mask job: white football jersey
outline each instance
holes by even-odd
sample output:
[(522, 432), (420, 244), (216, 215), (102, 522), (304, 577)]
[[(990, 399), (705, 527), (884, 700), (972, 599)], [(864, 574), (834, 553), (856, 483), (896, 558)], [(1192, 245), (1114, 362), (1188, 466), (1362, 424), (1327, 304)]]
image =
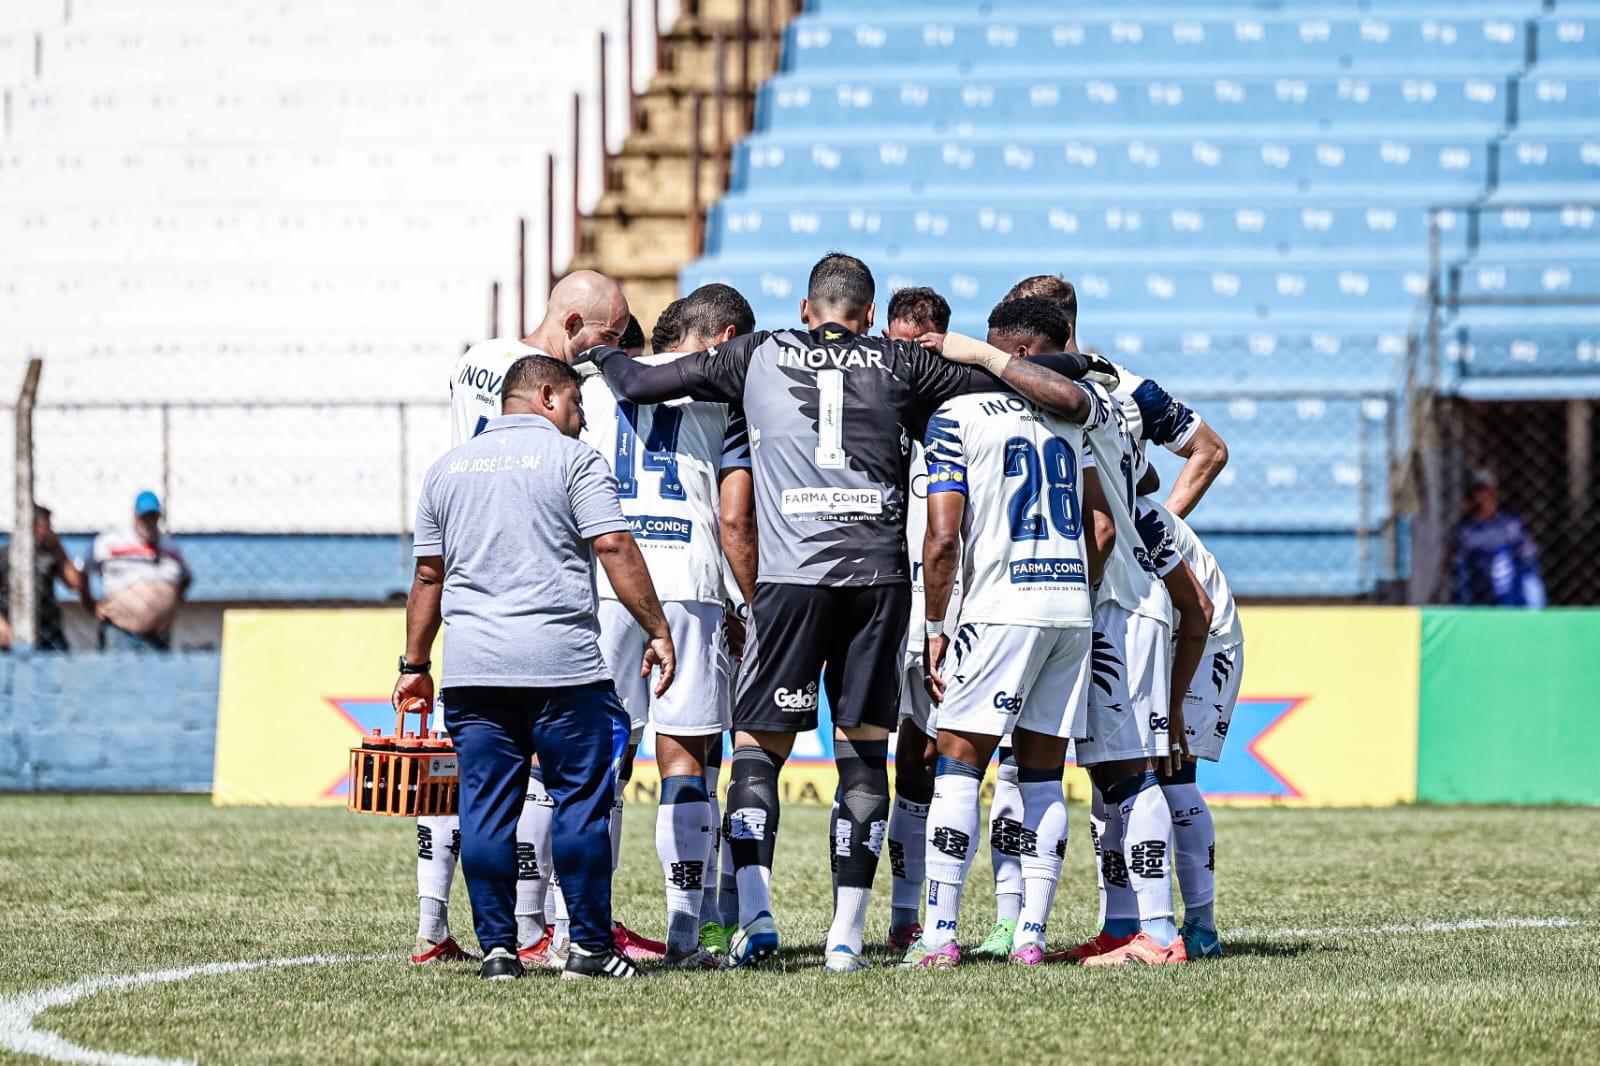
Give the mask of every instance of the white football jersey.
[(1174, 515), (1161, 504), (1147, 497), (1140, 499), (1141, 508), (1151, 509), (1161, 517), (1170, 535), (1173, 546), (1191, 568), (1212, 602), (1213, 614), (1206, 654), (1210, 655), (1243, 642), (1243, 632), (1229, 585), (1217, 562), (1198, 536), (1181, 517)]
[[(637, 405), (618, 398), (602, 376), (587, 377), (581, 390), (586, 424), (580, 438), (601, 453), (616, 478), (619, 500), (647, 565), (660, 601), (724, 603), (735, 588), (721, 548), (718, 528), (719, 474), (724, 469), (750, 467), (749, 444), (727, 405), (715, 403)], [(597, 588), (602, 599), (617, 599), (602, 568), (597, 568)], [(641, 362), (652, 365), (680, 358), (676, 353), (641, 357)]]
[(1122, 407), (1097, 386), (1085, 385), (1108, 416), (1094, 422), (1086, 432), (1090, 452), (1085, 464), (1096, 469), (1116, 528), (1115, 544), (1095, 593), (1095, 603), (1111, 601), (1131, 612), (1172, 624), (1171, 599), (1160, 580), (1181, 561), (1158, 512), (1137, 505), (1134, 489), (1141, 458)]
[(1118, 365), (1119, 385), (1111, 394), (1121, 407), (1137, 449), (1140, 463), (1144, 462), (1144, 446), (1146, 441), (1158, 444), (1177, 454), (1192, 440), (1202, 424), (1199, 414), (1174, 398), (1156, 382), (1142, 377)]
[(958, 396), (942, 405), (930, 419), (925, 438), (929, 494), (958, 491), (968, 497), (962, 528), (962, 601), (959, 623), (980, 622), (1060, 628), (1090, 626), (1092, 607), (1078, 480), (1085, 453), (1083, 429), (1006, 392)]
[(457, 360), (450, 378), (452, 429), (452, 446), (458, 446), (476, 436), (490, 420), (501, 415), (500, 393), (504, 375), (514, 361), (524, 356), (550, 354), (514, 339), (491, 339), (472, 346)]
[[(908, 481), (907, 506), (907, 541), (912, 581), (912, 606), (907, 638), (907, 650), (918, 654), (926, 648), (925, 622), (925, 591), (922, 556), (927, 517), (927, 466), (921, 442), (913, 442)], [(959, 616), (961, 603), (961, 578), (958, 570), (952, 589), (945, 617), (952, 620)]]

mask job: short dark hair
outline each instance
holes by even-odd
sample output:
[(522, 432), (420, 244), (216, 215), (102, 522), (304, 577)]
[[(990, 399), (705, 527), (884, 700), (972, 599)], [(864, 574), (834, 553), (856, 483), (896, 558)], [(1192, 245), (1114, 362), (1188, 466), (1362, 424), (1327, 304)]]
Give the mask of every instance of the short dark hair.
[(1034, 275), (1020, 281), (1003, 297), (1003, 302), (1028, 297), (1045, 298), (1055, 303), (1065, 317), (1070, 330), (1074, 331), (1078, 307), (1075, 286), (1061, 275)]
[(581, 387), (581, 377), (568, 363), (543, 355), (528, 355), (517, 359), (506, 372), (501, 387), (502, 410), (506, 399), (515, 393), (530, 394), (545, 384), (557, 389), (567, 386)]
[(660, 353), (677, 351), (684, 337), (683, 314), (685, 300), (681, 298), (673, 301), (661, 312), (652, 331), (650, 342), (652, 352)]
[(862, 312), (875, 298), (875, 283), (871, 271), (862, 260), (844, 253), (830, 251), (813, 266), (808, 279), (807, 300), (811, 305), (853, 313)]
[(755, 317), (749, 302), (733, 287), (720, 283), (709, 283), (696, 289), (682, 300), (682, 338), (692, 336), (713, 337), (730, 325), (734, 326), (736, 335), (748, 334), (755, 329)]
[(929, 327), (933, 332), (944, 333), (948, 331), (951, 314), (951, 309), (945, 298), (933, 289), (925, 287), (902, 287), (893, 293), (888, 305), (887, 322), (904, 321), (913, 325)]
[(619, 338), (618, 347), (625, 350), (645, 347), (645, 337), (641, 325), (636, 316), (630, 313), (628, 323), (626, 327)]
[(1043, 297), (1023, 296), (1015, 299), (1005, 299), (992, 310), (988, 320), (989, 329), (1007, 337), (1042, 337), (1059, 351), (1071, 337), (1071, 326), (1056, 302)]

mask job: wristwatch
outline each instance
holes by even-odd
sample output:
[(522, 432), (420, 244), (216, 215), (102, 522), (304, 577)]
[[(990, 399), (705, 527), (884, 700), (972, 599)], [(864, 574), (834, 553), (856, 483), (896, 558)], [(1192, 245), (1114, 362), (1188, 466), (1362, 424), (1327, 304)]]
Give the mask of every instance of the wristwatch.
[(401, 675), (419, 675), (431, 673), (431, 660), (416, 664), (408, 662), (403, 653), (399, 658), (398, 668)]
[(936, 637), (943, 636), (945, 631), (944, 624), (944, 619), (938, 620), (925, 620), (925, 636), (930, 639)]

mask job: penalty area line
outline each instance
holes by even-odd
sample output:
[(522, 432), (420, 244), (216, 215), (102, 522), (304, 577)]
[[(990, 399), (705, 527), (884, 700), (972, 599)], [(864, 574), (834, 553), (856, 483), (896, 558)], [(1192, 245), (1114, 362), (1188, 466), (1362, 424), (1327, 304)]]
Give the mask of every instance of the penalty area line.
[(397, 955), (312, 955), (261, 960), (216, 962), (116, 976), (98, 976), (63, 985), (0, 996), (0, 1049), (68, 1063), (92, 1063), (107, 1066), (188, 1066), (193, 1060), (166, 1058), (99, 1051), (78, 1045), (53, 1031), (34, 1028), (34, 1019), (45, 1010), (70, 1004), (103, 991), (118, 991), (149, 985), (169, 983), (194, 978), (263, 969), (392, 960)]

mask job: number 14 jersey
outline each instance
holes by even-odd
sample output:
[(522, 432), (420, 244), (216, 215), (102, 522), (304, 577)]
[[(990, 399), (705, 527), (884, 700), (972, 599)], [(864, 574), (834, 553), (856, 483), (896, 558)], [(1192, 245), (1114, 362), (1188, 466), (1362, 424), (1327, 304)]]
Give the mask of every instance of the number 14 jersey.
[[(968, 498), (963, 523), (961, 624), (976, 622), (1061, 628), (1088, 627), (1093, 620), (1079, 481), (1086, 450), (1084, 428), (1050, 414), (1011, 394), (988, 393), (961, 396), (946, 402), (931, 416), (925, 438), (930, 503), (941, 492), (960, 492)], [(1098, 404), (1095, 417), (1104, 417)]]
[[(602, 376), (585, 379), (582, 396), (586, 424), (580, 438), (601, 453), (617, 480), (619, 503), (644, 557), (660, 601), (724, 603), (732, 586), (721, 549), (718, 527), (719, 473), (725, 469), (750, 467), (749, 451), (742, 420), (731, 415), (728, 405), (708, 402), (680, 402), (638, 405), (617, 398)], [(602, 598), (617, 599), (602, 568), (596, 568), (598, 593)], [(644, 364), (674, 361), (676, 354), (641, 357)]]

